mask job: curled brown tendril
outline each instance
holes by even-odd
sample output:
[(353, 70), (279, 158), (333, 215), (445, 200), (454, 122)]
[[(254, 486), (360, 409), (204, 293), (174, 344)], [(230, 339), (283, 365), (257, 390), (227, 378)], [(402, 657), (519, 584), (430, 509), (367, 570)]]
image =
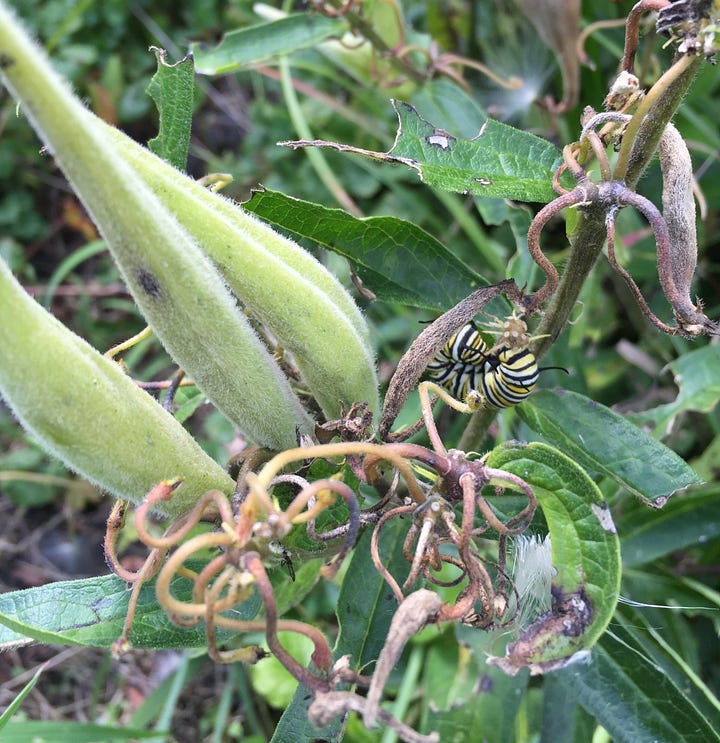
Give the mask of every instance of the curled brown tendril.
[[(268, 458), (251, 453), (239, 470), (236, 494), (231, 500), (217, 490), (204, 493), (190, 512), (169, 524), (158, 535), (150, 523), (153, 508), (172, 497), (180, 479), (164, 481), (152, 489), (134, 513), (136, 533), (151, 551), (143, 567), (135, 573), (124, 569), (114, 551), (127, 508), (119, 503), (108, 522), (106, 551), (118, 575), (134, 585), (120, 650), (129, 646), (131, 624), (141, 586), (154, 576), (157, 599), (174, 623), (189, 628), (204, 623), (209, 655), (219, 663), (258, 662), (269, 652), (257, 645), (223, 648), (217, 630), (234, 635), (263, 631), (268, 649), (295, 678), (315, 695), (315, 720), (335, 709), (362, 709), (370, 727), (377, 719), (401, 731), (405, 740), (433, 740), (433, 736), (420, 736), (379, 710), (379, 702), (389, 671), (408, 639), (430, 622), (464, 621), (483, 628), (498, 624), (508, 604), (507, 592), (514, 589), (505, 572), (507, 538), (526, 529), (537, 505), (532, 488), (516, 475), (492, 468), (455, 450), (447, 451), (440, 440), (428, 405), (422, 419), (436, 448), (401, 442), (378, 444), (356, 440), (298, 447)], [(329, 641), (317, 627), (281, 617), (269, 567), (277, 563), (278, 545), (294, 530), (304, 530), (333, 556), (317, 575), (331, 580), (356, 543), (362, 525), (372, 526), (369, 554), (399, 604), (373, 676), (362, 676), (345, 663), (334, 664)], [(411, 522), (402, 548), (410, 570), (403, 582), (385, 562), (379, 540), (384, 526), (398, 518)], [(377, 491), (378, 503), (361, 510), (355, 491), (343, 480), (342, 473), (352, 457), (364, 482)], [(313, 642), (312, 666), (306, 668), (280, 643), (279, 631), (302, 634)], [(297, 471), (318, 458), (338, 467), (337, 475), (312, 482)], [(528, 502), (514, 514), (503, 514), (492, 505), (493, 498), (501, 498), (507, 489), (523, 494)], [(347, 507), (342, 521), (318, 534), (315, 521), (339, 500)], [(419, 581), (460, 589), (455, 600), (444, 602), (432, 591), (414, 589)], [(366, 702), (350, 692), (335, 692), (339, 683), (354, 683), (370, 686)], [(260, 618), (243, 618), (243, 605), (253, 596), (259, 597), (264, 612)], [(283, 509), (274, 490), (282, 485), (285, 501), (289, 491), (296, 491)], [(193, 561), (211, 552), (203, 566), (195, 569)], [(181, 593), (181, 579), (191, 582), (191, 591)], [(489, 544), (498, 544), (498, 553), (488, 554)]]
[[(694, 304), (690, 297), (690, 285), (694, 275), (697, 251), (694, 222), (695, 216), (692, 188), (692, 166), (684, 143), (673, 126), (668, 124), (661, 139), (661, 161), (663, 173), (663, 213), (650, 201), (613, 176), (605, 150), (608, 140), (622, 135), (615, 126), (628, 127), (633, 123), (633, 116), (619, 112), (596, 113), (589, 109), (584, 112), (582, 133), (579, 142), (564, 147), (564, 161), (553, 184), (560, 195), (538, 212), (528, 231), (528, 248), (532, 257), (545, 275), (545, 283), (540, 289), (521, 298), (527, 315), (537, 313), (558, 288), (560, 278), (558, 271), (545, 255), (540, 245), (541, 232), (552, 218), (566, 208), (576, 208), (588, 215), (603, 213), (608, 243), (608, 256), (610, 264), (625, 281), (644, 314), (655, 327), (669, 334), (693, 337), (703, 334), (718, 334), (718, 325), (703, 314), (701, 303)], [(615, 252), (615, 220), (620, 210), (628, 206), (635, 208), (649, 223), (655, 236), (659, 283), (671, 307), (677, 324), (673, 326), (659, 319), (650, 309), (640, 290), (628, 272), (618, 264)], [(599, 182), (591, 181), (582, 163), (592, 157), (599, 163), (601, 178)], [(570, 191), (561, 186), (559, 174), (567, 169), (576, 180), (576, 187)], [(594, 131), (602, 125), (602, 132)]]

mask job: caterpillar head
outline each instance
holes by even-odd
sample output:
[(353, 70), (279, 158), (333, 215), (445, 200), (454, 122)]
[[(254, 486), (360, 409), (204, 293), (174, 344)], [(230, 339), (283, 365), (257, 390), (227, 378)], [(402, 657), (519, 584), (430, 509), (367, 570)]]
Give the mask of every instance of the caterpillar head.
[(527, 324), (514, 313), (503, 321), (497, 320), (494, 324), (500, 331), (493, 349), (494, 352), (501, 348), (512, 349), (522, 349), (527, 348), (532, 338), (528, 332)]

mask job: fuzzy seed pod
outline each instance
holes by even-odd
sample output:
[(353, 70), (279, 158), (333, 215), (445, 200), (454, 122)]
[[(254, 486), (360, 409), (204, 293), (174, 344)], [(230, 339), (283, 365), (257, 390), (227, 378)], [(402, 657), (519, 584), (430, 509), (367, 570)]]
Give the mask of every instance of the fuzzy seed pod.
[(691, 158), (684, 140), (674, 125), (670, 123), (665, 127), (658, 146), (658, 152), (663, 178), (663, 214), (669, 231), (671, 269), (680, 302), (694, 308), (690, 295), (690, 288), (694, 277), (697, 261), (696, 207), (693, 192), (693, 171)]
[(119, 153), (145, 181), (166, 207), (191, 234), (220, 272), (231, 289), (251, 313), (270, 328), (281, 344), (292, 353), (305, 380), (328, 420), (341, 417), (340, 403), (364, 402), (376, 416), (379, 408), (376, 371), (367, 324), (350, 296), (334, 277), (310, 254), (229, 200), (195, 182), (117, 130), (106, 127)]
[(158, 509), (177, 516), (190, 509), (206, 490), (217, 489), (229, 495), (233, 492), (234, 482), (215, 461), (208, 457), (181, 425), (145, 392), (138, 388), (117, 364), (102, 355), (63, 325), (26, 294), (4, 262), (0, 260), (0, 345), (2, 352), (0, 367), (0, 393), (22, 424), (46, 449), (84, 477), (117, 497), (139, 502), (159, 480), (181, 477), (184, 481), (170, 500)]
[(3, 63), (0, 73), (98, 225), (140, 309), (168, 351), (211, 400), (231, 420), (240, 426), (257, 444), (277, 449), (296, 446), (298, 432), (310, 433), (314, 425), (280, 369), (255, 334), (208, 257), (135, 172), (118, 154), (111, 140), (53, 70), (41, 49), (30, 40), (5, 6), (0, 4), (0, 51)]

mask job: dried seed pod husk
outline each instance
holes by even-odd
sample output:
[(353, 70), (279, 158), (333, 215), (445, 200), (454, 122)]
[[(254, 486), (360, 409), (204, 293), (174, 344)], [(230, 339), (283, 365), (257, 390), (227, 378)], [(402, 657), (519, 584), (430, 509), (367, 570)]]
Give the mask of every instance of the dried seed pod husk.
[(693, 191), (694, 178), (691, 158), (685, 141), (675, 126), (670, 122), (665, 128), (659, 142), (658, 151), (663, 180), (663, 214), (669, 234), (669, 270), (674, 286), (664, 288), (667, 297), (672, 306), (680, 328), (692, 335), (712, 331), (714, 325), (702, 312), (702, 308), (692, 301), (691, 286), (695, 276), (698, 252), (696, 222), (696, 209)]

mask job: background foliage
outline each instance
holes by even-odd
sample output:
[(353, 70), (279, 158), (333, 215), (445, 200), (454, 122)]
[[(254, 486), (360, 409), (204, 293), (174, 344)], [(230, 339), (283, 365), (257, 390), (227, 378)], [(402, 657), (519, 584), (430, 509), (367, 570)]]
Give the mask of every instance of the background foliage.
[[(370, 218), (368, 228), (382, 229), (384, 215), (411, 222), (378, 256), (362, 256), (358, 274), (381, 299), (358, 298), (371, 322), (383, 381), (424, 323), (468, 293), (476, 278), (539, 283), (524, 243), (531, 216), (526, 205), (433, 190), (410, 169), (375, 164), (344, 152), (292, 150), (276, 146), (278, 141), (319, 138), (384, 153), (392, 147), (397, 120), (389, 99), (406, 100), (425, 119), (457, 136), (473, 137), (487, 114), (561, 145), (577, 138), (580, 109), (588, 103), (599, 109), (622, 52), (623, 28), (598, 29), (584, 47), (595, 68), (581, 67), (579, 103), (558, 117), (533, 104), (535, 98), (562, 93), (562, 79), (553, 56), (523, 15), (507, 2), (407, 2), (401, 5), (409, 38), (436, 40), (439, 49), (482, 61), (497, 74), (522, 80), (520, 89), (504, 90), (473, 69), (465, 70), (466, 90), (448, 76), (415, 83), (380, 56), (359, 69), (336, 45), (322, 43), (221, 76), (198, 77), (189, 169), (197, 177), (213, 171), (230, 172), (235, 180), (225, 192), (243, 201), (260, 182), (268, 190), (250, 206), (268, 220), (285, 195)], [(396, 713), (448, 738), (469, 730), (493, 741), (585, 741), (593, 735), (620, 740), (713, 740), (717, 729), (720, 516), (716, 464), (720, 430), (717, 346), (663, 336), (649, 326), (620, 282), (601, 260), (582, 294), (582, 307), (543, 363), (567, 367), (572, 374), (545, 372), (541, 383), (582, 393), (639, 423), (679, 454), (706, 482), (673, 497), (662, 510), (649, 509), (639, 496), (653, 493), (621, 486), (598, 465), (594, 469), (623, 541), (623, 596), (627, 597), (595, 654), (591, 681), (586, 670), (571, 668), (532, 682), (491, 675), (496, 693), (483, 697), (484, 635), (459, 628), (424, 642), (422, 637), (407, 651), (395, 675)], [(137, 728), (171, 729), (177, 740), (267, 740), (295, 691), (270, 660), (252, 668), (214, 668), (202, 658), (178, 653), (142, 656), (118, 664), (88, 650), (60, 657), (29, 694), (19, 713), (52, 724), (43, 734), (56, 740), (69, 731), (69, 719), (113, 724), (115, 738), (138, 738)], [(48, 159), (38, 159), (36, 138), (5, 97), (0, 114), (0, 251), (35, 295), (68, 325), (102, 351), (140, 330), (143, 323), (84, 213)], [(171, 2), (98, 3), (55, 0), (15, 5), (92, 108), (145, 143), (158, 130), (151, 100), (144, 92), (156, 65), (146, 46), (157, 44), (179, 58), (192, 41), (216, 42), (224, 32), (259, 22), (250, 2), (209, 3), (181, 11)], [(0, 408), (0, 482), (5, 518), (3, 584), (10, 590), (62, 577), (103, 574), (99, 534), (107, 506), (90, 487), (68, 475), (16, 427), (7, 411)], [(705, 298), (707, 315), (717, 319), (720, 163), (718, 74), (705, 64), (675, 120), (690, 144), (706, 211), (700, 224), (699, 295)], [(639, 217), (628, 210), (618, 220), (622, 259), (655, 307), (661, 307), (652, 237)], [(238, 448), (233, 428), (215, 412), (203, 406), (187, 423), (206, 450), (222, 463)], [(297, 612), (323, 626), (332, 627), (345, 590), (379, 591), (346, 575), (342, 589), (323, 582), (309, 592)], [(169, 360), (151, 339), (124, 357), (134, 376), (146, 379), (167, 377)], [(354, 241), (341, 222), (322, 247), (308, 243), (346, 281)], [(18, 674), (43, 656), (39, 648), (3, 655), (6, 699), (19, 690)], [(497, 440), (533, 438), (526, 415), (506, 410), (491, 433)], [(670, 51), (645, 38), (639, 68), (650, 83), (669, 62)], [(630, 5), (583, 2), (582, 25), (624, 16)], [(64, 711), (68, 690), (89, 661), (98, 668), (77, 709)], [(447, 442), (458, 438), (466, 421), (445, 411), (440, 419)], [(642, 193), (660, 202), (660, 169), (652, 167), (642, 182)], [(563, 224), (544, 238), (554, 260), (563, 261)], [(451, 278), (436, 287), (420, 278), (435, 259)], [(418, 267), (404, 275), (387, 269), (390, 254), (413, 245), (398, 263)], [(344, 740), (370, 741), (382, 738), (351, 722)], [(389, 29), (396, 28), (392, 3), (376, 3)], [(563, 413), (548, 407), (543, 433), (552, 441), (552, 423)], [(28, 727), (8, 728), (8, 738), (28, 739)], [(418, 418), (411, 400), (401, 420)], [(276, 223), (303, 237), (297, 224)], [(111, 733), (87, 731), (87, 741)], [(450, 263), (440, 245), (449, 247), (454, 257)], [(360, 581), (367, 571), (352, 563)], [(164, 681), (148, 682), (143, 670)]]

